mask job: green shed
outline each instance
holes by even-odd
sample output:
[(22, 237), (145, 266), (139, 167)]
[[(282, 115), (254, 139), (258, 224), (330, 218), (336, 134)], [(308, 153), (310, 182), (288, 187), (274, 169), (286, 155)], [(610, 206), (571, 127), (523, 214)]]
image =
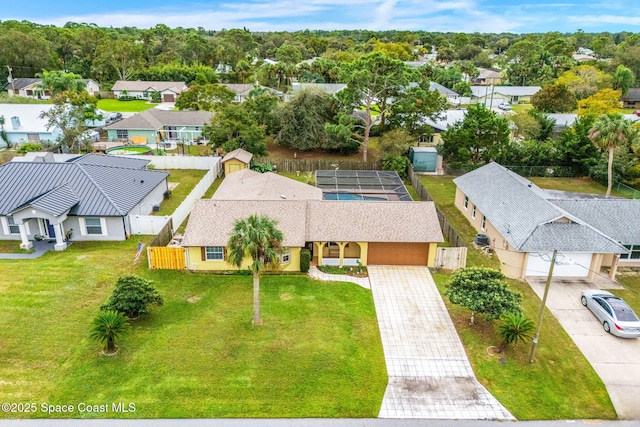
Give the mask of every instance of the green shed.
[(410, 147), (409, 158), (413, 167), (416, 172), (435, 172), (437, 165), (437, 151), (435, 147)]

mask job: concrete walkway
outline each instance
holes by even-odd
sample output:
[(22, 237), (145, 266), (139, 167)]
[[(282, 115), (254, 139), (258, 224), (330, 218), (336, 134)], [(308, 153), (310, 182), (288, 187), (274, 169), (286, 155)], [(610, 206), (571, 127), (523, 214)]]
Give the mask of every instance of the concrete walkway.
[(318, 280), (325, 281), (336, 281), (349, 282), (354, 283), (366, 289), (370, 289), (370, 284), (368, 278), (360, 278), (352, 276), (339, 274), (328, 274), (318, 270), (316, 266), (311, 266), (308, 273), (310, 277)]
[(427, 267), (393, 266), (368, 266), (369, 278), (375, 303), (389, 379), (379, 415), (382, 418), (474, 419), (490, 419), (513, 420), (514, 418), (476, 379), (461, 342)]
[[(32, 253), (14, 253), (8, 254), (0, 253), (0, 259), (33, 259), (38, 258), (46, 252), (50, 250), (54, 250), (55, 240), (50, 244), (48, 240), (44, 241), (37, 241), (33, 240), (33, 249), (36, 250)], [(20, 246), (20, 241), (16, 241), (16, 246)]]

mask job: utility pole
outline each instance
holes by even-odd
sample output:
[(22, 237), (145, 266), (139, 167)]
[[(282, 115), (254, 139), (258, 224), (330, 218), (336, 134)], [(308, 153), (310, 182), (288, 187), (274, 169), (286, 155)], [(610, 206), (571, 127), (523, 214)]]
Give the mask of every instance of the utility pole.
[(546, 282), (542, 303), (537, 319), (536, 330), (532, 345), (530, 357), (530, 363), (533, 363), (535, 351), (537, 346), (541, 325), (547, 298), (552, 276), (557, 254), (557, 250), (558, 249), (554, 250), (548, 275)]

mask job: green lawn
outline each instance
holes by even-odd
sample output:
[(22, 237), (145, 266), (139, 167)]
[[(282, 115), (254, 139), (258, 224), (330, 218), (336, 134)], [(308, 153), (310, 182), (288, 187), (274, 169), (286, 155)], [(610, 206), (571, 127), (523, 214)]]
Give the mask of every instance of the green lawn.
[[(521, 344), (516, 347), (509, 347), (504, 355), (496, 356), (489, 353), (486, 349), (500, 343), (494, 324), (482, 320), (474, 326), (469, 325), (470, 312), (459, 306), (453, 306), (444, 298), (459, 335), (463, 342), (477, 377), (487, 388), (496, 397), (519, 419), (577, 419), (588, 418), (613, 419), (616, 415), (605, 388), (601, 381), (590, 365), (550, 312), (545, 313), (535, 363), (530, 364), (528, 360), (530, 346)], [(420, 176), (421, 181), (435, 202), (465, 241), (471, 243), (477, 232), (454, 205), (455, 185), (450, 177)], [(509, 279), (509, 286), (523, 294), (522, 308), (528, 317), (535, 320), (541, 301), (526, 282)], [(469, 244), (467, 266), (483, 266), (499, 268), (499, 260), (494, 256), (475, 249)], [(442, 293), (450, 273), (436, 272), (433, 277)]]
[[(65, 251), (48, 253), (36, 260), (14, 261), (0, 260), (0, 327), (3, 332), (0, 348), (2, 395), (11, 402), (47, 402), (51, 404), (101, 404), (114, 402), (135, 403), (136, 413), (72, 414), (21, 414), (20, 417), (185, 418), (250, 417), (376, 417), (386, 386), (386, 372), (371, 292), (352, 284), (316, 282), (303, 275), (264, 276), (261, 289), (264, 327), (252, 327), (252, 286), (250, 276), (195, 274), (177, 271), (147, 270), (145, 255), (137, 266), (132, 265), (138, 238), (123, 242), (75, 243)], [(166, 301), (163, 307), (155, 309), (150, 316), (134, 322), (131, 329), (120, 342), (121, 351), (114, 357), (101, 356), (98, 349), (88, 338), (91, 320), (109, 295), (118, 276), (131, 273), (153, 280)]]
[(152, 213), (154, 215), (171, 215), (175, 210), (179, 206), (207, 172), (204, 170), (167, 170), (170, 174), (168, 179), (169, 183), (179, 183), (172, 191), (172, 195), (169, 199), (165, 199), (160, 205), (160, 210)]
[[(529, 177), (528, 179), (541, 188), (574, 192), (578, 192), (604, 195), (606, 192), (606, 186), (599, 183), (587, 177), (564, 178)], [(623, 193), (619, 193), (614, 190), (612, 193), (613, 196), (625, 197)]]
[(21, 240), (7, 240), (1, 241), (0, 239), (0, 253), (26, 254), (34, 252), (34, 250), (24, 250), (20, 248)]
[(153, 108), (156, 104), (149, 103), (144, 100), (122, 101), (114, 99), (99, 99), (98, 102), (97, 107), (103, 111), (112, 112), (138, 112)]

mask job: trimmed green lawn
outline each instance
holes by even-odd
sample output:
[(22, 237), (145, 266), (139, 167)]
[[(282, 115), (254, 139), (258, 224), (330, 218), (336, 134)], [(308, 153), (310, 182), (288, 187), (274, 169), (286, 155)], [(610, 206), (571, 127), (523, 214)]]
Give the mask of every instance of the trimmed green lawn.
[(5, 240), (0, 242), (0, 253), (11, 254), (25, 254), (34, 252), (34, 250), (24, 250), (20, 248), (21, 240)]
[[(540, 343), (537, 349), (535, 364), (528, 363), (530, 344), (509, 347), (503, 355), (493, 355), (487, 348), (501, 344), (494, 323), (479, 320), (475, 326), (469, 326), (470, 311), (459, 306), (452, 305), (444, 298), (457, 331), (461, 338), (478, 379), (495, 396), (519, 419), (575, 419), (590, 418), (613, 419), (616, 415), (604, 386), (591, 366), (551, 313), (547, 310), (541, 326)], [(454, 205), (455, 195), (455, 185), (450, 177), (420, 176), (421, 181), (437, 205), (464, 240), (469, 242), (467, 266), (481, 266), (499, 268), (499, 260), (494, 256), (475, 249), (471, 243), (477, 232)], [(528, 317), (535, 319), (541, 303), (539, 298), (525, 281), (509, 280), (509, 285), (523, 295), (522, 308)], [(433, 275), (439, 290), (443, 292), (451, 273), (437, 272)]]
[[(138, 239), (123, 242), (75, 243), (65, 251), (48, 253), (36, 260), (16, 261), (0, 260), (0, 327), (3, 331), (0, 348), (2, 393), (8, 401), (76, 405), (81, 402), (98, 405), (112, 402), (135, 403), (135, 413), (16, 414), (21, 417), (182, 418), (254, 417), (377, 417), (387, 380), (384, 360), (371, 292), (352, 284), (333, 282), (316, 282), (303, 275), (263, 276), (261, 290), (264, 327), (252, 327), (252, 285), (250, 276), (197, 274), (185, 272), (146, 269), (146, 253), (136, 267), (132, 263)], [(114, 357), (100, 356), (97, 346), (88, 339), (91, 321), (112, 290), (117, 277), (123, 274), (136, 274), (152, 280), (165, 300), (164, 306), (153, 310), (149, 316), (133, 322), (131, 329), (120, 342), (121, 351)]]
[[(563, 178), (529, 177), (528, 179), (541, 188), (546, 189), (559, 190), (573, 192), (577, 192), (593, 194), (600, 194), (604, 195), (607, 187), (587, 177)], [(625, 197), (625, 195), (614, 190), (611, 192), (612, 196)]]
[(114, 99), (99, 99), (97, 106), (101, 110), (109, 112), (140, 112), (152, 108), (157, 104), (148, 103), (148, 102), (144, 100), (122, 101)]
[(175, 210), (184, 200), (207, 172), (204, 170), (167, 170), (170, 174), (168, 179), (169, 183), (179, 183), (176, 187), (172, 189), (172, 195), (170, 198), (163, 200), (160, 206), (160, 210), (151, 214), (160, 216), (167, 215), (171, 215)]

